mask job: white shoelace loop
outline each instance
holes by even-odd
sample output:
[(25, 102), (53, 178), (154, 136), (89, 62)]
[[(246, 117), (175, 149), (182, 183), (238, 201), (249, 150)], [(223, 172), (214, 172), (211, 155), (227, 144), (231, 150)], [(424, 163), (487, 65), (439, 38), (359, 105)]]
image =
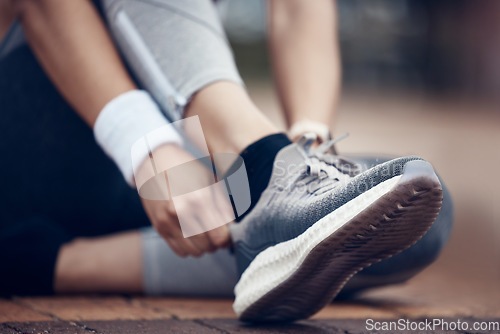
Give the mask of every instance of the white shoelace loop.
[(348, 132), (342, 135), (333, 139), (323, 143), (317, 149), (311, 149), (311, 145), (316, 141), (316, 135), (312, 133), (308, 133), (299, 138), (298, 145), (303, 149), (306, 164), (308, 167), (308, 173), (312, 176), (320, 177), (322, 171), (325, 172), (328, 177), (339, 181), (358, 174), (361, 169), (359, 165), (353, 161), (337, 154), (334, 148), (334, 144), (348, 137)]

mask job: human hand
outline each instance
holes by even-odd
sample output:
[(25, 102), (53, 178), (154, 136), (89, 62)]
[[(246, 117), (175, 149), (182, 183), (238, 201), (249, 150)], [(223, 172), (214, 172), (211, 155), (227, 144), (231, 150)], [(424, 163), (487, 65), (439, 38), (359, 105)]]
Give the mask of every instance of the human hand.
[[(169, 144), (157, 148), (153, 154), (155, 166), (160, 166), (168, 160), (168, 165), (173, 167), (157, 177), (148, 184), (149, 192), (156, 194), (163, 194), (163, 200), (151, 199), (152, 196), (140, 196), (143, 206), (152, 224), (157, 231), (166, 241), (175, 253), (182, 257), (190, 255), (197, 257), (206, 252), (212, 252), (219, 248), (229, 247), (230, 239), (228, 227), (222, 224), (235, 218), (230, 202), (221, 187), (214, 184), (214, 177), (213, 172), (207, 169), (203, 164), (196, 160), (187, 152), (177, 145)], [(209, 231), (185, 238), (183, 234), (190, 230), (194, 231), (201, 230)], [(170, 195), (168, 195), (167, 184), (169, 184)]]

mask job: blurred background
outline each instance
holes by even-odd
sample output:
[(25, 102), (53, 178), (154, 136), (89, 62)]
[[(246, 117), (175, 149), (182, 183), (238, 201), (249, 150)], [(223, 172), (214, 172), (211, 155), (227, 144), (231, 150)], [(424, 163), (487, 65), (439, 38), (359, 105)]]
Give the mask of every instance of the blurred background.
[[(342, 55), (344, 88), (391, 89), (417, 90), (432, 94), (456, 94), (498, 100), (500, 92), (500, 2), (493, 0), (403, 0), (399, 1), (385, 0), (338, 0), (339, 22), (339, 33)], [(268, 76), (269, 68), (266, 52), (266, 0), (220, 0), (220, 9), (242, 73), (245, 77)]]
[[(432, 162), (452, 193), (455, 206), (455, 227), (449, 242), (442, 255), (431, 267), (405, 285), (375, 290), (359, 297), (359, 301), (385, 303), (398, 306), (404, 314), (419, 316), (471, 315), (478, 316), (500, 316), (500, 243), (499, 178), (496, 174), (500, 163), (500, 0), (338, 0), (339, 25), (343, 78), (343, 90), (337, 119), (332, 126), (335, 134), (350, 133), (350, 137), (339, 144), (340, 152), (374, 155), (419, 155)], [(239, 68), (257, 105), (285, 130), (285, 126), (272, 85), (272, 76), (267, 56), (266, 35), (266, 0), (220, 0), (219, 5)]]

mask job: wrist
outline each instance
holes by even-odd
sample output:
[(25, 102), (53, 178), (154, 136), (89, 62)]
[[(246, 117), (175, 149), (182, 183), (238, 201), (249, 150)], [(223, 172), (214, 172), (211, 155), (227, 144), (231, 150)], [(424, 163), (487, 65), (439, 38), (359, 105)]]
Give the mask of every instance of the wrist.
[[(129, 185), (134, 186), (134, 164), (137, 168), (148, 156), (149, 152), (166, 143), (182, 143), (182, 139), (173, 126), (168, 123), (156, 104), (146, 91), (134, 90), (122, 94), (110, 101), (103, 109), (96, 120), (94, 128), (94, 134), (97, 142), (108, 156), (115, 162)], [(145, 135), (149, 137), (147, 150), (133, 149), (137, 142), (145, 144)], [(155, 136), (149, 136), (152, 132)]]

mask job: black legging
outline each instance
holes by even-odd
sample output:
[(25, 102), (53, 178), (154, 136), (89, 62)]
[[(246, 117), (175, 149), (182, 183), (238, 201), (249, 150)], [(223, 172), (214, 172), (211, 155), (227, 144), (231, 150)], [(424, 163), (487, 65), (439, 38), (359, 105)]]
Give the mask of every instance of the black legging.
[(27, 46), (21, 46), (0, 61), (0, 125), (0, 174), (2, 178), (0, 221), (0, 294), (51, 293), (54, 268), (59, 246), (77, 236), (94, 236), (141, 227), (149, 224), (136, 192), (127, 185), (119, 171), (96, 144), (91, 130), (61, 97), (44, 73)]

